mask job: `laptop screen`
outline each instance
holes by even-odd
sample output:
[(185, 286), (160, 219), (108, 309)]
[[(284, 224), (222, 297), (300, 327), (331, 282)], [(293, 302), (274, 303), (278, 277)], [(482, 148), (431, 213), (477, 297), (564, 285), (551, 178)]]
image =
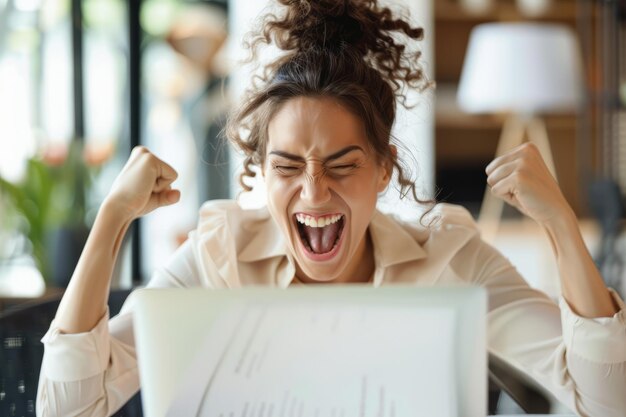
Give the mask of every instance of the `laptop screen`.
[[(145, 409), (148, 416), (330, 416), (457, 416), (462, 409), (465, 415), (485, 416), (486, 384), (484, 325), (484, 295), (479, 288), (447, 289), (325, 287), (319, 286), (286, 290), (250, 289), (220, 291), (202, 290), (145, 290), (138, 301), (136, 315), (136, 335)], [(475, 351), (473, 359), (458, 347), (467, 318), (459, 313), (468, 309), (468, 303), (473, 305), (472, 341), (465, 340), (462, 346), (471, 346)], [(175, 345), (185, 340), (180, 328), (188, 328), (194, 335), (190, 341), (193, 347), (177, 351)], [(166, 371), (172, 361), (177, 363), (176, 375)], [(172, 319), (168, 314), (178, 317), (174, 329), (167, 328)], [(169, 333), (171, 342), (162, 347), (164, 333)], [(468, 403), (467, 390), (471, 390), (473, 404)], [(157, 384), (159, 380), (170, 379), (170, 384)], [(473, 407), (478, 413), (470, 414), (467, 407)]]

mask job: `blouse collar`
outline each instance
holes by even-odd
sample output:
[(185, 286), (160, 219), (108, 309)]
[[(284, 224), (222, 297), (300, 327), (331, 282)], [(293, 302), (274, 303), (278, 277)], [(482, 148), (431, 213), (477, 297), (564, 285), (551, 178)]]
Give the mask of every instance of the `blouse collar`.
[[(391, 266), (420, 259), (427, 256), (426, 251), (406, 229), (391, 217), (376, 210), (369, 225), (369, 230), (373, 245), (376, 270), (386, 269)], [(266, 208), (263, 216), (259, 216), (259, 222), (255, 224), (255, 229), (249, 241), (239, 253), (238, 258), (240, 262), (250, 263), (262, 261), (277, 257), (286, 257), (287, 262), (280, 262), (281, 267), (277, 273), (276, 279), (279, 287), (286, 288), (293, 280), (295, 273), (295, 263), (293, 257), (287, 249), (281, 230), (271, 217)], [(383, 273), (375, 273), (374, 286), (379, 286), (382, 282)]]

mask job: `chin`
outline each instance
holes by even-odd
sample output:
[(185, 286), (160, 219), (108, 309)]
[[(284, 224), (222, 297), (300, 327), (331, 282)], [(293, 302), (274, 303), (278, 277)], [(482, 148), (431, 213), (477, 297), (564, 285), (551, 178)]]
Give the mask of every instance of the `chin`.
[(314, 265), (307, 264), (307, 262), (299, 259), (297, 261), (301, 271), (306, 275), (306, 278), (322, 283), (326, 283), (336, 281), (339, 277), (343, 269), (335, 268), (320, 268)]

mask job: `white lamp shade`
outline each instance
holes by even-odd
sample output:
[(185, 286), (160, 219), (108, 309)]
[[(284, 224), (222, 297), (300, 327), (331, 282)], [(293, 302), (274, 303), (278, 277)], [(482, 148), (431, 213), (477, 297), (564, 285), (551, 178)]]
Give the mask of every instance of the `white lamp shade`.
[(477, 26), (472, 32), (464, 64), (457, 98), (460, 106), (466, 112), (477, 113), (510, 112), (520, 114), (550, 113), (576, 110), (580, 102), (582, 85), (580, 52), (576, 36), (568, 26), (556, 24), (526, 23), (515, 23), (509, 24), (491, 23)]

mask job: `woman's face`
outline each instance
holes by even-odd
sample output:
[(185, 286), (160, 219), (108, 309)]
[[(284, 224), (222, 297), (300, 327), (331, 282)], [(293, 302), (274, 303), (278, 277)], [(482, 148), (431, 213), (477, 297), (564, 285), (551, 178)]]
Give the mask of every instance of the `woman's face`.
[(378, 193), (383, 191), (389, 182), (390, 172), (381, 165), (368, 145), (362, 122), (333, 99), (325, 98), (295, 97), (284, 103), (269, 123), (267, 151), (263, 173), (267, 186), (269, 211), (284, 233), (287, 244), (297, 263), (297, 272), (300, 277), (318, 281), (349, 281), (353, 279), (366, 279), (370, 277), (352, 277), (367, 256), (372, 256), (367, 251), (366, 231), (375, 208)]

